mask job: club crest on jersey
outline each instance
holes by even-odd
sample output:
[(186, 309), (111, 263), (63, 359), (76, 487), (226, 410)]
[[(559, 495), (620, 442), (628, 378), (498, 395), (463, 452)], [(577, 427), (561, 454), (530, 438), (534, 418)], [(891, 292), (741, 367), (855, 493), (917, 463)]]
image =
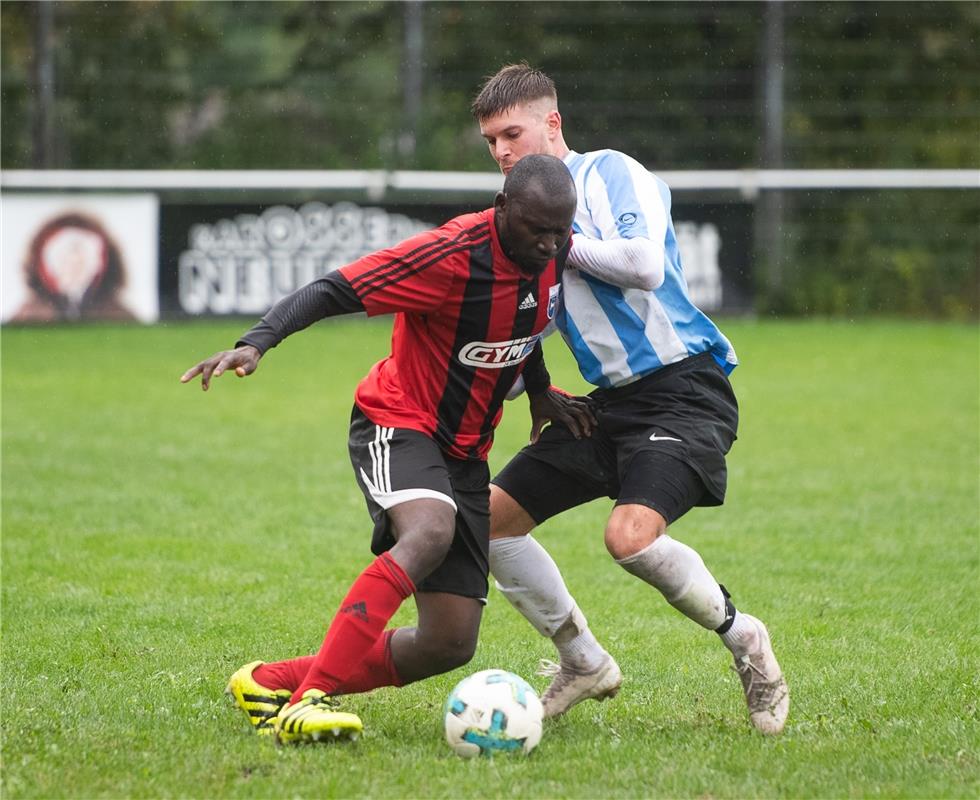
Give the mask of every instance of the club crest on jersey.
[(461, 348), (458, 354), (459, 361), (469, 366), (498, 369), (515, 365), (523, 361), (531, 352), (538, 338), (536, 335), (502, 342), (487, 342), (477, 341), (468, 343)]
[(557, 284), (549, 288), (549, 296), (547, 308), (547, 315), (548, 319), (554, 319), (558, 304), (561, 288), (561, 284)]

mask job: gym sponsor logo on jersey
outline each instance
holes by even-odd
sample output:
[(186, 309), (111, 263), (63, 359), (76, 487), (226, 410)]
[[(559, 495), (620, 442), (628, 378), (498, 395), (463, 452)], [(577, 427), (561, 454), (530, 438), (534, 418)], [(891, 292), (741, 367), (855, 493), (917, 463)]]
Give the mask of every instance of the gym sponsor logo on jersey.
[(487, 342), (477, 341), (468, 343), (461, 348), (458, 354), (459, 361), (468, 366), (495, 369), (499, 369), (515, 365), (523, 361), (531, 352), (538, 339), (537, 335), (499, 342)]

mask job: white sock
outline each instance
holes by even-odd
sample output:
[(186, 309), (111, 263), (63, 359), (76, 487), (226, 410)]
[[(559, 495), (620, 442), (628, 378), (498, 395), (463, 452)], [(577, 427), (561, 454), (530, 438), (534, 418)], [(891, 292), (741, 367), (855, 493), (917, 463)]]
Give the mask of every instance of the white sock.
[(561, 663), (579, 671), (591, 672), (601, 664), (606, 654), (589, 629), (587, 622), (569, 592), (554, 561), (544, 548), (530, 535), (490, 540), (490, 569), (497, 587), (514, 607), (524, 616), (541, 635), (551, 638), (559, 652)]
[(577, 672), (584, 673), (593, 672), (601, 666), (607, 657), (607, 653), (601, 646), (589, 628), (586, 619), (576, 604), (567, 620), (551, 638), (559, 653), (561, 664)]
[(724, 633), (720, 635), (721, 640), (734, 656), (739, 657), (753, 652), (758, 648), (759, 642), (758, 626), (754, 618), (746, 614), (736, 611), (730, 628)]
[(650, 545), (631, 556), (616, 561), (626, 570), (658, 589), (672, 606), (705, 628), (715, 630), (723, 624), (726, 618), (726, 606), (724, 593), (695, 550), (663, 533)]

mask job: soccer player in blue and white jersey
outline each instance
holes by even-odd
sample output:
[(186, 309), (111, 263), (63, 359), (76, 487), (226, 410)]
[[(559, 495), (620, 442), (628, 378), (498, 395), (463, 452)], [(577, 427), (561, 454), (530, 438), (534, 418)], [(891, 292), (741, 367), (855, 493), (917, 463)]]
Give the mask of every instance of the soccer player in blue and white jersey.
[(574, 177), (578, 194), (572, 247), (562, 281), (562, 302), (555, 321), (586, 379), (597, 387), (591, 394), (599, 424), (592, 436), (579, 438), (558, 422), (533, 437), (492, 481), (490, 567), (500, 589), (541, 634), (553, 639), (561, 661), (549, 671), (555, 677), (543, 696), (546, 717), (558, 715), (584, 699), (615, 696), (623, 680), (618, 665), (596, 640), (549, 554), (529, 533), (534, 527), (560, 512), (605, 495), (616, 500), (605, 530), (605, 545), (619, 566), (659, 590), (669, 604), (701, 626), (716, 632), (735, 658), (753, 725), (766, 735), (782, 731), (789, 709), (788, 687), (773, 652), (767, 627), (756, 618), (736, 610), (725, 588), (716, 581), (695, 549), (669, 536), (666, 528), (694, 506), (721, 505), (727, 482), (725, 457), (736, 437), (739, 408), (727, 376), (738, 364), (734, 348), (719, 329), (689, 299), (671, 216), (669, 187), (629, 156), (611, 149), (577, 154), (565, 144), (553, 80), (525, 64), (507, 65), (486, 81), (471, 107), (491, 154), (505, 174), (526, 154), (550, 154), (563, 159)]

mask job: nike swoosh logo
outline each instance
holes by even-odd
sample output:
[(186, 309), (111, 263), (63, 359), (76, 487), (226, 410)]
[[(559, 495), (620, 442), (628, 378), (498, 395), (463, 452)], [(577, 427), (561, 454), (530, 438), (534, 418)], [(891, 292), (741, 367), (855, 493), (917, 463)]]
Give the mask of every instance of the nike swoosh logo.
[(682, 440), (674, 437), (666, 436), (659, 436), (655, 434), (650, 435), (649, 440), (654, 442), (659, 441), (671, 441), (682, 442)]

